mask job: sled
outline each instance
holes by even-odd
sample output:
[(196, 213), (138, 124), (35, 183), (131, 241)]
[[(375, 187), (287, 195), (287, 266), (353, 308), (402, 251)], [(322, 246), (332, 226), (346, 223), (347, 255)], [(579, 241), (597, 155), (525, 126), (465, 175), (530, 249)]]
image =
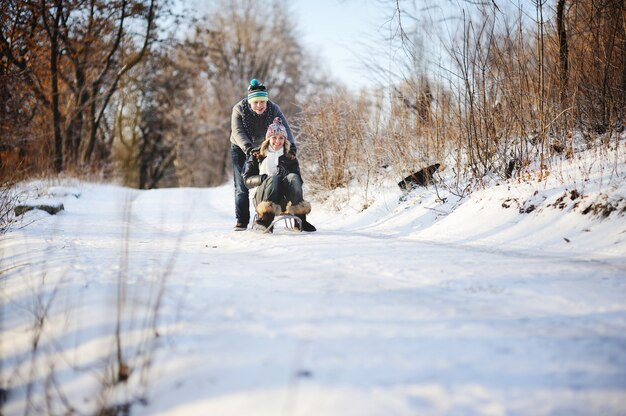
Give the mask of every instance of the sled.
[[(257, 218), (256, 214), (252, 223), (251, 229), (264, 234), (268, 233), (272, 233), (275, 225), (283, 220), (285, 224), (285, 229), (295, 232), (301, 232), (302, 226), (302, 220), (295, 215), (284, 213), (280, 214), (275, 216), (275, 217), (271, 224), (266, 228), (259, 226), (256, 222)], [(296, 229), (296, 223), (299, 226)]]

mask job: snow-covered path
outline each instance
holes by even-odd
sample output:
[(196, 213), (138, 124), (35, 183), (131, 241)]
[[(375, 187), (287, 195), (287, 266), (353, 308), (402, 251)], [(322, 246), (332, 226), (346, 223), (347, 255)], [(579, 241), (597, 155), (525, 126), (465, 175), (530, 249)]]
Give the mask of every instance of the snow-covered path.
[[(9, 401), (2, 410), (7, 416), (46, 408), (46, 390), (57, 410), (66, 406), (89, 413), (103, 404), (129, 403), (132, 415), (385, 415), (622, 414), (626, 409), (626, 262), (573, 256), (421, 240), (418, 236), (351, 224), (319, 210), (310, 217), (320, 232), (300, 235), (279, 229), (272, 235), (232, 231), (232, 190), (228, 186), (205, 190), (178, 189), (141, 192), (103, 186), (85, 188), (80, 199), (64, 198), (66, 211), (56, 217), (34, 213), (26, 215), (33, 223), (4, 237), (2, 279), (3, 328), (2, 381), (9, 389)], [(116, 362), (115, 326), (120, 321), (123, 356), (132, 371), (127, 382), (103, 388)], [(36, 354), (32, 352), (33, 324), (44, 309), (46, 316)]]

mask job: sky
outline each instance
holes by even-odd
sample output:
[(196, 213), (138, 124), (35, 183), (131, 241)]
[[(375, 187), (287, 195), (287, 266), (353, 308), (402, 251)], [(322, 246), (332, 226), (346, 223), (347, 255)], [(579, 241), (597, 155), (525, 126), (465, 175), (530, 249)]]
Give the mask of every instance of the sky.
[[(403, 76), (397, 62), (404, 61), (405, 57), (398, 43), (392, 44), (387, 40), (391, 37), (398, 39), (397, 30), (398, 26), (395, 1), (381, 0), (291, 0), (288, 4), (290, 14), (295, 20), (295, 25), (305, 47), (321, 65), (324, 72), (355, 92), (375, 82), (389, 84), (391, 80), (389, 73)], [(475, 11), (476, 7), (472, 2), (445, 0), (441, 1), (429, 0), (422, 0), (416, 3), (417, 11), (412, 10), (409, 2), (400, 2), (403, 11), (402, 22), (405, 30), (413, 30), (416, 18), (419, 33), (422, 38), (421, 43), (425, 51), (419, 59), (421, 64), (435, 70), (447, 60), (447, 55), (439, 46), (441, 41), (454, 37), (461, 20), (463, 10)], [(517, 14), (516, 7), (521, 4), (532, 13), (532, 0), (509, 0), (498, 2), (500, 9), (507, 14)], [(203, 0), (195, 0), (196, 8), (201, 10), (207, 7)], [(375, 73), (367, 65), (374, 62), (383, 70)], [(260, 7), (267, 3), (258, 1)]]
[(329, 0), (318, 0), (313, 2), (305, 0), (295, 0), (290, 4), (299, 23), (298, 30), (304, 35), (303, 41), (312, 53), (320, 56), (320, 60), (327, 64), (323, 66), (334, 76), (348, 87), (363, 86), (367, 85), (372, 79), (367, 70), (363, 68), (362, 61), (372, 59), (372, 42), (382, 39), (382, 34), (388, 30), (389, 25), (388, 21), (393, 11), (388, 4), (383, 6), (379, 1)]
[[(355, 90), (369, 83), (371, 79), (366, 70), (362, 69), (361, 60), (372, 59), (372, 50), (367, 46), (382, 38), (379, 33), (388, 30), (388, 19), (394, 9), (383, 1), (373, 0), (369, 1), (351, 0), (322, 0), (316, 1), (294, 0), (289, 2), (290, 15), (294, 18), (297, 30), (302, 36), (302, 40), (308, 51), (322, 63), (322, 68), (338, 81)], [(194, 8), (201, 11), (207, 7), (203, 0), (196, 0), (192, 3)], [(260, 8), (265, 3), (258, 2)]]
[[(402, 71), (398, 66), (406, 58), (398, 42), (398, 24), (395, 1), (375, 0), (319, 0), (315, 1), (295, 0), (290, 3), (305, 43), (312, 52), (319, 55), (325, 69), (351, 89), (355, 91), (374, 82), (388, 82), (385, 74), (373, 74), (371, 69), (365, 68), (364, 63), (375, 62), (383, 69), (400, 76)], [(475, 2), (444, 0), (440, 1), (422, 0), (415, 3), (416, 10), (411, 7), (411, 2), (400, 2), (403, 29), (410, 33), (416, 28), (424, 52), (418, 58), (422, 66), (434, 71), (440, 65), (444, 65), (448, 54), (439, 47), (442, 41), (448, 43), (456, 36), (464, 12), (470, 14), (478, 10)], [(534, 17), (534, 5), (531, 0), (505, 0), (497, 2), (500, 12), (509, 16), (516, 16), (519, 12), (518, 8), (522, 7), (526, 16)], [(394, 38), (396, 43), (389, 43), (388, 38)]]
[[(355, 90), (377, 81), (386, 82), (385, 74), (374, 74), (362, 63), (376, 61), (380, 67), (401, 76), (397, 66), (406, 57), (397, 42), (391, 45), (387, 39), (391, 37), (398, 39), (398, 24), (395, 1), (377, 0), (294, 0), (290, 4), (298, 21), (299, 29), (304, 36), (303, 40), (312, 52), (318, 54), (328, 70), (349, 88)], [(458, 0), (421, 0), (415, 3), (416, 10), (412, 8), (410, 1), (400, 1), (402, 25), (407, 32), (417, 29), (424, 53), (418, 57), (420, 64), (434, 71), (440, 65), (445, 65), (447, 54), (440, 46), (442, 41), (448, 44), (456, 35), (462, 20), (463, 13), (471, 14), (477, 11), (477, 2)], [(533, 19), (535, 12), (533, 0), (503, 0), (496, 2), (501, 13), (510, 17), (517, 16), (521, 7), (525, 16)], [(550, 5), (546, 4), (545, 9), (549, 9)]]
[[(0, 390), (7, 397), (0, 410), (3, 415), (48, 414), (115, 414), (175, 416), (256, 416), (573, 415), (623, 415), (626, 405), (626, 218), (624, 212), (626, 192), (624, 146), (600, 159), (595, 149), (552, 164), (552, 174), (542, 181), (488, 183), (464, 197), (445, 185), (455, 182), (453, 171), (443, 171), (439, 187), (417, 188), (405, 195), (394, 182), (372, 183), (366, 192), (358, 187), (338, 189), (322, 201), (312, 200), (313, 211), (306, 217), (319, 229), (315, 233), (292, 233), (279, 224), (273, 234), (231, 230), (235, 222), (232, 183), (213, 188), (130, 189), (104, 183), (90, 183), (64, 178), (19, 184), (24, 205), (64, 205), (56, 216), (37, 209), (25, 213), (0, 241)], [(610, 200), (620, 205), (608, 218), (582, 213), (589, 205)], [(120, 359), (128, 379), (119, 383)], [(582, 194), (571, 198), (574, 188)]]

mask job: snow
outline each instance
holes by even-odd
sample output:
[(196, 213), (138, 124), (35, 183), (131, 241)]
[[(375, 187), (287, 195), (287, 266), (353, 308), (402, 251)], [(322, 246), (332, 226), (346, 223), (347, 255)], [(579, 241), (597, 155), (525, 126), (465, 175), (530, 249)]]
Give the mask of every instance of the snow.
[[(232, 185), (208, 189), (168, 189), (141, 191), (111, 185), (76, 181), (32, 182), (23, 185), (32, 195), (61, 201), (66, 209), (55, 216), (37, 210), (28, 212), (2, 239), (1, 289), (2, 319), (0, 386), (8, 395), (2, 415), (77, 413), (94, 414), (104, 408), (116, 414), (147, 415), (527, 415), (617, 415), (626, 413), (626, 167), (622, 161), (601, 165), (584, 159), (559, 163), (545, 181), (500, 181), (462, 196), (442, 186), (421, 188), (404, 195), (393, 183), (380, 185), (367, 199), (355, 192), (348, 196), (339, 191), (324, 202), (314, 202), (310, 219), (319, 232), (298, 234), (279, 227), (273, 235), (234, 231)], [(605, 201), (618, 207), (607, 215), (582, 213), (587, 206)], [(127, 380), (118, 383), (117, 326), (122, 359), (131, 371)], [(570, 199), (573, 188), (582, 196)]]

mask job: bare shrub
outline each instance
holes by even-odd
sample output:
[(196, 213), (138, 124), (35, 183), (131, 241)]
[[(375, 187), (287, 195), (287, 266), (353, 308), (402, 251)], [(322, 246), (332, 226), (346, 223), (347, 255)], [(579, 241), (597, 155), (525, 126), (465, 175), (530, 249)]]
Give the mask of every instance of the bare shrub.
[(582, 127), (600, 134), (606, 133), (610, 135), (613, 127), (617, 125), (623, 126), (626, 119), (626, 58), (626, 25), (625, 21), (626, 7), (623, 1), (610, 0), (600, 1), (585, 0), (573, 2), (565, 10), (565, 18), (570, 38), (569, 47), (570, 85), (573, 104), (573, 112), (578, 124)]
[(321, 94), (309, 102), (297, 119), (299, 154), (304, 161), (303, 170), (306, 178), (313, 190), (331, 190), (348, 186), (355, 178), (367, 177), (367, 173), (380, 162), (380, 156), (375, 154), (379, 146), (378, 142), (380, 138), (375, 135), (375, 131), (369, 123), (373, 105), (367, 101), (371, 98), (363, 96), (354, 101), (344, 90), (334, 94)]
[[(133, 204), (135, 194), (129, 194), (124, 203), (123, 224), (115, 281), (102, 280), (104, 290), (94, 298), (95, 303), (88, 308), (101, 308), (103, 314), (112, 313), (113, 319), (105, 318), (94, 333), (92, 325), (85, 325), (81, 298), (68, 295), (91, 279), (84, 274), (93, 270), (77, 271), (69, 264), (85, 259), (79, 249), (74, 255), (68, 252), (60, 262), (54, 242), (45, 249), (32, 254), (20, 262), (3, 264), (0, 273), (3, 285), (15, 283), (21, 295), (14, 298), (3, 292), (1, 309), (11, 303), (20, 313), (20, 319), (0, 320), (0, 329), (7, 334), (19, 334), (14, 342), (1, 344), (12, 358), (0, 374), (0, 410), (7, 395), (9, 400), (23, 400), (13, 404), (25, 414), (82, 414), (119, 415), (129, 414), (133, 406), (147, 403), (146, 395), (154, 378), (152, 370), (162, 326), (162, 309), (169, 281), (180, 253), (179, 248), (188, 230), (184, 225), (175, 238), (175, 247), (163, 260), (162, 267), (148, 271), (135, 263), (132, 232)], [(86, 396), (72, 394), (72, 383), (82, 383)], [(88, 346), (94, 342), (102, 345), (97, 351)]]
[(396, 87), (391, 102), (388, 117), (385, 117), (385, 133), (383, 146), (386, 163), (395, 177), (403, 177), (426, 166), (443, 160), (445, 156), (445, 125), (442, 121), (448, 119), (449, 115), (448, 101), (445, 96), (447, 92), (438, 84), (430, 80), (424, 73), (413, 79), (405, 80)]
[(458, 35), (450, 40), (441, 39), (441, 47), (446, 51), (451, 63), (433, 77), (433, 70), (425, 71), (425, 54), (412, 39), (422, 39), (424, 26), (419, 10), (406, 10), (394, 1), (394, 17), (389, 21), (397, 26), (393, 31), (407, 57), (388, 72), (409, 74), (388, 87), (393, 91), (388, 126), (393, 137), (388, 146), (397, 146), (394, 152), (394, 165), (399, 167), (428, 162), (429, 158), (443, 158), (454, 170), (457, 182), (474, 182), (480, 185), (486, 176), (530, 178), (532, 166), (538, 166), (538, 179), (549, 175), (554, 156), (573, 157), (576, 130), (582, 130), (589, 146), (608, 145), (615, 131), (623, 130), (626, 93), (623, 87), (625, 77), (623, 2), (609, 1), (597, 3), (586, 1), (571, 3), (558, 1), (558, 10), (551, 10), (546, 2), (534, 2), (535, 10), (503, 10), (495, 4), (468, 5), (452, 17), (462, 22)]
[(6, 233), (15, 219), (14, 210), (19, 201), (19, 194), (15, 187), (15, 182), (9, 178), (5, 179), (3, 178), (0, 184), (0, 235)]

